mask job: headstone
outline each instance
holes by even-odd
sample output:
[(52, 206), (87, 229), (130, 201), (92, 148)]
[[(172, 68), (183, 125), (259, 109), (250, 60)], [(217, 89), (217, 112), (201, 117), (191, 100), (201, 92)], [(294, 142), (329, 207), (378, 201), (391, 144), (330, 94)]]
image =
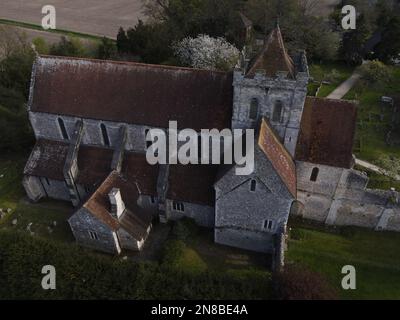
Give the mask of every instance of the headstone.
[(386, 96), (382, 96), (381, 98), (381, 102), (386, 103), (388, 103), (392, 105), (394, 104), (394, 102), (393, 98)]
[(7, 211), (7, 213), (11, 213), (12, 209), (10, 208), (8, 208)]
[(18, 220), (17, 219), (13, 219), (12, 221), (12, 225), (16, 226), (18, 222)]
[(53, 221), (53, 226), (56, 227), (57, 225), (57, 221)]

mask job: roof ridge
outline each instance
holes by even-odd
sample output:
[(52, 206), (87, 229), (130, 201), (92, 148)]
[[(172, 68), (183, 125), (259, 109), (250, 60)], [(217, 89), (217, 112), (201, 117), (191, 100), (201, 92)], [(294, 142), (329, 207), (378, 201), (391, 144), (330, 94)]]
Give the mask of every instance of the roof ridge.
[(210, 70), (205, 69), (195, 68), (176, 66), (172, 66), (160, 64), (150, 64), (139, 62), (131, 61), (127, 61), (109, 60), (89, 58), (75, 57), (68, 56), (48, 55), (42, 54), (38, 55), (38, 59), (42, 58), (47, 59), (52, 59), (67, 60), (65, 61), (71, 60), (84, 61), (96, 63), (107, 63), (123, 65), (132, 65), (144, 67), (159, 68), (159, 69), (180, 70), (196, 72), (212, 73), (223, 74), (227, 74), (231, 73), (230, 71)]

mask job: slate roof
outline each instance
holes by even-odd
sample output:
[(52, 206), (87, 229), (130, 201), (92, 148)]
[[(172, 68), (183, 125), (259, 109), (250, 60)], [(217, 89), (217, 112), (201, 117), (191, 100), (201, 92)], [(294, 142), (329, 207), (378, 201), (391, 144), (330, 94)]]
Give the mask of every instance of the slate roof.
[(79, 172), (77, 182), (82, 185), (87, 186), (97, 186), (104, 181), (104, 180), (109, 174), (111, 170), (111, 164), (114, 150), (103, 148), (91, 146), (80, 146), (78, 154), (78, 166)]
[(296, 160), (337, 167), (348, 168), (352, 168), (353, 158), (353, 143), (356, 129), (357, 107), (354, 101), (336, 100), (320, 98), (307, 97), (304, 108), (300, 134), (296, 150)]
[(258, 142), (258, 145), (267, 157), (287, 188), (290, 193), (296, 198), (297, 192), (296, 167), (294, 162), (291, 156), (279, 139), (265, 118), (263, 118), (260, 126), (260, 130)]
[(174, 200), (211, 206), (215, 206), (215, 195), (214, 184), (218, 171), (219, 165), (171, 165), (169, 171), (169, 186), (167, 194), (167, 198)]
[[(148, 212), (137, 205), (137, 200), (140, 194), (137, 186), (122, 175), (113, 170), (92, 196), (84, 203), (83, 207), (85, 208), (95, 217), (115, 231), (122, 228), (129, 233), (139, 241), (143, 239), (147, 234), (147, 230), (151, 223), (152, 217), (151, 213)], [(111, 207), (108, 195), (113, 188), (117, 188), (120, 189), (122, 199), (124, 202), (126, 210), (119, 221), (110, 214)]]
[(146, 159), (146, 155), (137, 153), (125, 153), (125, 154), (122, 166), (122, 171), (125, 176), (131, 181), (135, 181), (137, 184), (141, 194), (156, 196), (157, 194), (157, 183), (159, 167), (157, 164), (153, 166), (149, 164)]
[(253, 77), (258, 70), (263, 70), (268, 77), (275, 77), (278, 71), (284, 71), (288, 72), (288, 77), (294, 79), (295, 77), (295, 68), (294, 64), (292, 60), (288, 54), (285, 48), (282, 36), (279, 26), (277, 26), (270, 34), (265, 44), (263, 49), (256, 58), (249, 69), (246, 75), (248, 77)]
[(33, 78), (33, 84), (30, 111), (56, 114), (150, 126), (154, 127), (167, 128), (169, 120), (177, 120), (179, 128), (191, 128), (196, 130), (217, 128), (218, 129), (230, 128), (232, 113), (233, 90), (232, 83), (233, 77), (232, 73), (126, 62), (105, 61), (65, 57), (39, 56), (35, 64)]
[(69, 144), (61, 142), (42, 139), (38, 139), (28, 160), (24, 170), (24, 175), (29, 175), (41, 177), (46, 177), (50, 179), (63, 181), (64, 179), (63, 170), (67, 155), (68, 151)]

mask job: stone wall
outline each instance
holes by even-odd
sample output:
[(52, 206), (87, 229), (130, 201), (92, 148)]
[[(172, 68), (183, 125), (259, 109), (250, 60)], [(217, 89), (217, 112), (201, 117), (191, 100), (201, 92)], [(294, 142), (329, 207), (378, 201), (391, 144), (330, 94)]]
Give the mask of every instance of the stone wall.
[[(309, 77), (307, 72), (299, 72), (296, 80), (287, 79), (285, 74), (277, 74), (277, 78), (269, 78), (260, 72), (253, 78), (246, 78), (241, 69), (234, 72), (234, 94), (233, 111), (232, 128), (256, 128), (258, 121), (262, 116), (268, 118), (276, 131), (283, 141), (285, 146), (292, 155), (294, 155), (298, 137), (304, 105), (307, 92), (307, 86)], [(253, 99), (257, 99), (259, 106), (257, 120), (250, 119), (250, 106)], [(283, 107), (281, 116), (279, 121), (273, 121), (273, 114), (278, 101)]]
[(179, 220), (185, 217), (195, 220), (197, 224), (204, 227), (213, 228), (215, 223), (215, 211), (214, 207), (203, 205), (185, 202), (181, 202), (184, 206), (184, 211), (182, 212), (173, 209), (173, 201), (167, 198), (166, 203), (165, 210), (165, 215), (168, 220), (172, 220), (174, 221)]
[[(377, 230), (400, 231), (400, 193), (393, 191), (372, 190), (367, 188), (368, 181), (368, 177), (361, 172), (351, 169), (344, 169), (325, 166), (302, 162), (297, 162), (298, 190), (298, 201), (303, 205), (301, 210), (294, 214), (300, 215), (305, 218), (325, 223), (330, 225), (363, 227)], [(319, 172), (317, 180), (312, 182), (310, 179), (313, 168), (318, 168)]]
[[(118, 239), (117, 234), (107, 226), (98, 220), (92, 215), (84, 208), (80, 208), (68, 221), (77, 243), (81, 245), (95, 250), (102, 251), (108, 253), (115, 254), (119, 254), (121, 250)], [(98, 239), (92, 239), (90, 235), (89, 231), (96, 232)]]
[(47, 196), (39, 177), (31, 176), (24, 176), (23, 181), (23, 185), (26, 192), (30, 200), (36, 202), (43, 198)]
[[(287, 219), (287, 215), (290, 210), (292, 201), (284, 198), (278, 197), (270, 190), (257, 178), (252, 177), (242, 184), (230, 192), (220, 197), (216, 202), (216, 222), (215, 224), (217, 228), (221, 227), (240, 228), (263, 232), (267, 232), (264, 228), (264, 224), (267, 219), (273, 222), (272, 228), (269, 232), (274, 233), (286, 223)], [(255, 192), (250, 191), (251, 180), (255, 180), (257, 183)]]
[(215, 227), (215, 242), (221, 244), (229, 246), (241, 248), (247, 250), (266, 253), (274, 253), (274, 235), (270, 233), (264, 232), (256, 232), (251, 230), (247, 230), (242, 228), (235, 228)]
[(121, 229), (117, 231), (118, 239), (119, 239), (121, 248), (123, 249), (135, 251), (140, 251), (144, 243), (144, 240), (140, 241), (140, 242), (133, 238), (129, 233), (122, 229)]
[(57, 200), (70, 201), (70, 197), (68, 188), (65, 182), (65, 181), (58, 180), (54, 180), (41, 177), (40, 180), (43, 187), (46, 193), (46, 194), (49, 198)]
[[(103, 147), (107, 147), (104, 142), (100, 127), (101, 123), (105, 125), (109, 139), (110, 145), (109, 147), (114, 148), (118, 146), (119, 138), (119, 130), (122, 125), (126, 125), (127, 129), (127, 133), (126, 150), (133, 152), (146, 152), (146, 144), (145, 133), (147, 129), (156, 129), (151, 127), (136, 125), (132, 125), (121, 123), (106, 121), (102, 121), (90, 119), (82, 119), (84, 129), (82, 143), (84, 145), (91, 145)], [(63, 120), (69, 137), (72, 137), (76, 121), (81, 119), (68, 116), (61, 116), (45, 113), (29, 112), (29, 116), (31, 124), (37, 139), (42, 138), (52, 140), (62, 141), (64, 140), (58, 124), (58, 117)]]

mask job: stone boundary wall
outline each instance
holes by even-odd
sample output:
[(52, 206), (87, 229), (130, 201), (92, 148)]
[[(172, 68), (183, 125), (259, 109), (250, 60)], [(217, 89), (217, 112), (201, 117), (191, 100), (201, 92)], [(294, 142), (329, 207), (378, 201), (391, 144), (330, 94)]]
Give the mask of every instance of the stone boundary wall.
[(396, 191), (385, 191), (369, 189), (366, 187), (368, 182), (368, 177), (361, 172), (354, 170), (343, 169), (337, 181), (330, 181), (330, 185), (335, 186), (334, 192), (327, 191), (328, 187), (321, 190), (318, 185), (314, 185), (311, 189), (306, 183), (300, 184), (303, 188), (299, 187), (298, 193), (299, 209), (294, 211), (292, 214), (311, 220), (322, 222), (328, 225), (365, 227), (379, 231), (391, 231), (400, 232), (400, 193)]

